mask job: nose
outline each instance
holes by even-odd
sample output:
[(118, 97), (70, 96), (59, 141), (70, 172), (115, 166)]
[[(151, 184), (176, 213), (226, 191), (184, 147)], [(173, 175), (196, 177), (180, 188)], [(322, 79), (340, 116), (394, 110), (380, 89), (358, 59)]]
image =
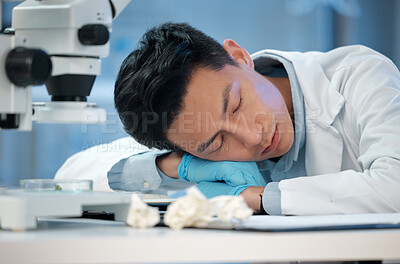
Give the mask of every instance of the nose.
[(243, 124), (239, 124), (236, 132), (236, 136), (240, 139), (247, 148), (250, 148), (257, 145), (261, 143), (262, 139), (262, 132), (263, 128), (261, 124), (255, 124), (251, 127), (250, 128), (249, 124), (245, 124), (241, 123)]

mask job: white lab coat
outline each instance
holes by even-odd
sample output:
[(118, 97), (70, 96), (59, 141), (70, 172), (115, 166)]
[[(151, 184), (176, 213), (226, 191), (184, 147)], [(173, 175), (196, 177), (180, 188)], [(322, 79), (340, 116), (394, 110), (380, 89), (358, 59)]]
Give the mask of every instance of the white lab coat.
[[(337, 214), (400, 212), (400, 73), (394, 64), (386, 57), (368, 48), (361, 46), (349, 46), (336, 49), (327, 53), (315, 52), (285, 52), (273, 50), (259, 51), (279, 55), (292, 62), (304, 96), (306, 116), (306, 171), (308, 176), (283, 180), (279, 184), (282, 214), (291, 215)], [(63, 178), (84, 169), (84, 178), (96, 179), (104, 190), (110, 190), (107, 184), (107, 171), (120, 159), (134, 153), (113, 153), (111, 161), (100, 152), (80, 152), (69, 159), (58, 172), (58, 177)]]

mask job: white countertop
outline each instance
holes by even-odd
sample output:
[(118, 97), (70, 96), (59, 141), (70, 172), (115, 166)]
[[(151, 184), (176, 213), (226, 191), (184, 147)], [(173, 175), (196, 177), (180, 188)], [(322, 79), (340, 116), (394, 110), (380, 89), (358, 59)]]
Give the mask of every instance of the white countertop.
[(15, 263), (125, 263), (164, 262), (252, 262), (295, 261), (299, 260), (308, 261), (363, 260), (400, 259), (400, 229), (353, 230), (343, 231), (283, 232), (249, 232), (245, 231), (186, 229), (177, 232), (165, 227), (157, 227), (145, 230), (140, 230), (127, 227), (122, 222), (82, 219), (71, 219), (55, 220), (40, 220), (38, 229), (24, 232), (16, 232), (0, 230), (0, 256), (2, 264)]

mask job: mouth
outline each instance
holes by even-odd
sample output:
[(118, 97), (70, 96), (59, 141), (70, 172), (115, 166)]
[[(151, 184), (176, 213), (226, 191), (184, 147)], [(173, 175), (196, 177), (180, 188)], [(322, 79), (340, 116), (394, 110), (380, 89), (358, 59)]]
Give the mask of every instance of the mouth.
[(270, 152), (275, 149), (278, 143), (280, 138), (279, 135), (278, 127), (276, 125), (275, 130), (275, 131), (270, 142), (271, 142), (263, 151), (261, 154), (262, 155), (267, 153)]

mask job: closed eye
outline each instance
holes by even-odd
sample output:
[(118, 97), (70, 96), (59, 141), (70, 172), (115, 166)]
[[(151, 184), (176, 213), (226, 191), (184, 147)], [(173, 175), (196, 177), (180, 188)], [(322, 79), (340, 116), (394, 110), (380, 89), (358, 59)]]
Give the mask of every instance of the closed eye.
[(233, 113), (235, 113), (238, 109), (239, 111), (240, 106), (241, 108), (242, 99), (241, 97), (238, 105), (234, 110)]
[(213, 152), (215, 152), (219, 151), (222, 147), (224, 143), (224, 136), (222, 133), (221, 138), (221, 143), (219, 147)]
[[(222, 147), (224, 143), (224, 136), (222, 133), (221, 138), (221, 143), (219, 147), (213, 152), (215, 152), (219, 151)], [(234, 113), (240, 109), (242, 101), (242, 99), (241, 97), (238, 105), (234, 110), (233, 113)]]

